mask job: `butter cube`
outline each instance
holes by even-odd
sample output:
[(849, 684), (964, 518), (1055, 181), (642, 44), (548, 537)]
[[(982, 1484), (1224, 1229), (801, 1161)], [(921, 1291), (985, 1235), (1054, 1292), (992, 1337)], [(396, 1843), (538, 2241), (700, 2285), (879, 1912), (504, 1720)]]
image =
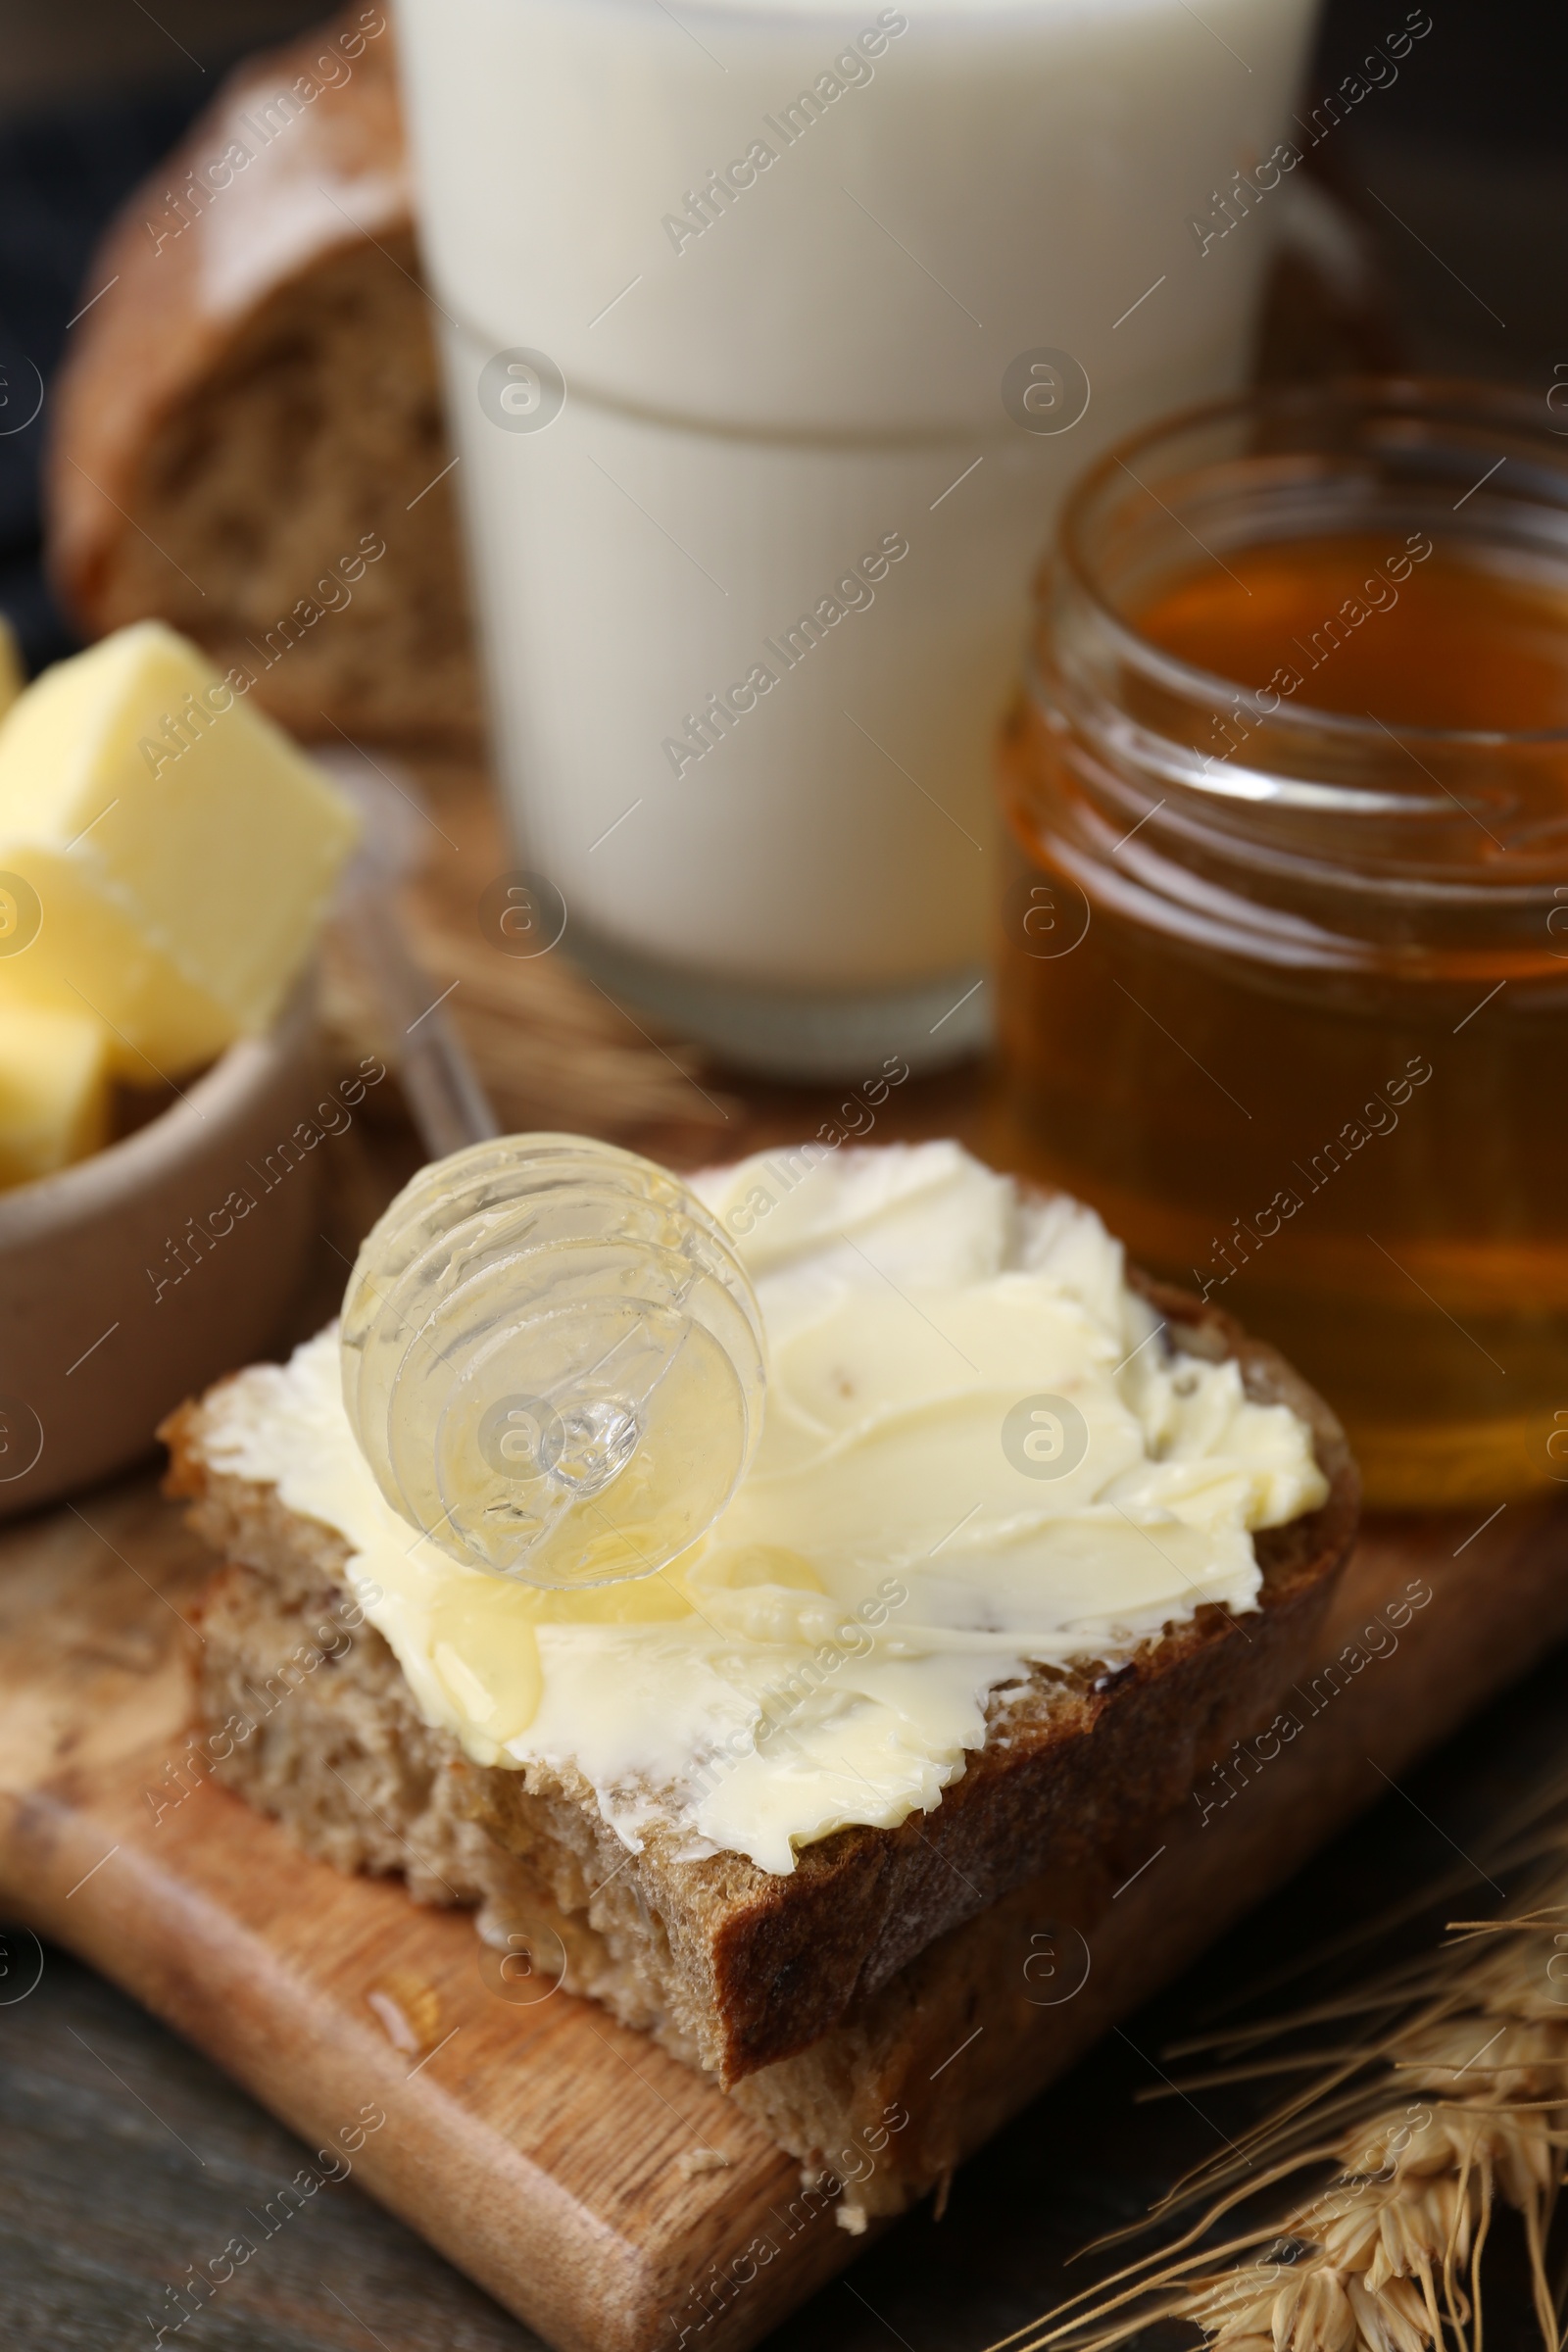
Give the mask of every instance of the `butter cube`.
[(110, 1101), (109, 1032), (89, 1014), (0, 1005), (0, 1188), (49, 1175), (99, 1149), (108, 1141)]
[(112, 1065), (129, 1078), (176, 1077), (215, 1055), (237, 1035), (265, 1030), (308, 957), (334, 880), (357, 835), (358, 821), (345, 798), (186, 641), (156, 620), (133, 624), (46, 672), (21, 695), (0, 725), (0, 1012), (19, 1004), (93, 1013), (110, 1028)]

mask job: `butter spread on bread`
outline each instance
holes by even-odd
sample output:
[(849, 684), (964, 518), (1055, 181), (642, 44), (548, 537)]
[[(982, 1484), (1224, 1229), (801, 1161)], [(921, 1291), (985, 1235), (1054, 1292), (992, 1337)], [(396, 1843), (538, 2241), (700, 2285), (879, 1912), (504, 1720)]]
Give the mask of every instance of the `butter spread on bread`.
[(462, 1566), (411, 1532), (382, 1499), (351, 1435), (339, 1395), (335, 1332), (319, 1334), (284, 1367), (255, 1366), (207, 1399), (204, 1449), (213, 1469), (273, 1487), (288, 1509), (339, 1532), (354, 1551), (348, 1573), (430, 1720), (487, 1766), (570, 1761), (592, 1786), (605, 1818), (634, 1849), (652, 1825), (678, 1828), (692, 1856), (728, 1849), (776, 1874), (793, 1870), (797, 1850), (852, 1823), (887, 1828), (933, 1807), (986, 1739), (987, 1699), (1041, 1665), (1115, 1661), (1210, 1603), (1235, 1616), (1256, 1607), (1261, 1582), (1251, 1533), (1314, 1511), (1329, 1492), (1306, 1424), (1287, 1406), (1250, 1400), (1234, 1360), (1206, 1361), (1168, 1347), (1155, 1312), (1126, 1281), (1121, 1250), (1091, 1211), (1062, 1198), (1035, 1200), (948, 1142), (804, 1157), (763, 1156), (693, 1181), (747, 1261), (764, 1312), (771, 1369), (762, 1443), (746, 1480), (710, 1534), (662, 1576), (586, 1592), (545, 1592)]

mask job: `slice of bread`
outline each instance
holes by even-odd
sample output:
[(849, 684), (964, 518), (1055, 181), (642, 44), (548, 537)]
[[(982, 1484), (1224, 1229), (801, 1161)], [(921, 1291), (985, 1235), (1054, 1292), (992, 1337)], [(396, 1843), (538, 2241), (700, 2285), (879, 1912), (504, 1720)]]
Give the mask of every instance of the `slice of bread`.
[(344, 732), (469, 750), (481, 741), (480, 701), (428, 306), (419, 275), (388, 12), (355, 4), (314, 33), (249, 61), (229, 79), (158, 172), (130, 197), (94, 257), (55, 396), (45, 489), (49, 565), (62, 603), (89, 637), (154, 614), (201, 644), (221, 669), (246, 669), (259, 704), (306, 740)]
[[(502, 1966), (599, 2001), (625, 2026), (652, 2034), (672, 2056), (698, 2067), (697, 2046), (662, 2006), (647, 1944), (655, 1921), (628, 1936), (623, 1913), (611, 1919), (605, 1868), (588, 1878), (564, 1842), (548, 1875), (508, 1852), (471, 1816), (474, 1773), (450, 1736), (423, 1723), (394, 1655), (373, 1628), (352, 1623), (320, 1531), (278, 1512), (259, 1493), (245, 1502), (241, 1541), (270, 1567), (227, 1566), (213, 1576), (201, 1605), (203, 1716), (232, 1753), (214, 1769), (250, 1803), (282, 1821), (305, 1848), (343, 1871), (401, 1876), (417, 1901), (473, 1908), (481, 1936), (500, 1953), (528, 1953)], [(1042, 1922), (1093, 1921), (1132, 1866), (1118, 1838), (1102, 1863), (1036, 1877), (933, 1942), (805, 2051), (762, 2068), (732, 2085), (730, 2095), (775, 2142), (802, 2161), (809, 2213), (827, 2174), (840, 2224), (853, 2231), (903, 2209), (936, 2184), (1039, 2089), (1059, 2063), (1037, 2005)], [(239, 1498), (215, 1498), (188, 1447), (174, 1431), (182, 1480), (199, 1485), (198, 1522), (211, 1528)], [(984, 2028), (983, 2072), (942, 2063)]]
[[(227, 1561), (204, 1606), (201, 1710), (214, 1729), (232, 1723), (222, 1777), (318, 1853), (345, 1867), (405, 1874), (416, 1898), (472, 1905), (490, 1940), (520, 1933), (558, 1954), (568, 1989), (589, 1994), (739, 2095), (797, 2153), (820, 2150), (863, 2093), (850, 2050), (898, 2034), (888, 2020), (907, 2016), (909, 1972), (941, 1938), (984, 1946), (989, 1915), (1046, 1874), (1122, 1875), (1144, 1857), (1149, 1825), (1184, 1801), (1202, 1771), (1269, 1717), (1304, 1662), (1355, 1528), (1358, 1481), (1331, 1413), (1274, 1352), (1182, 1294), (1142, 1286), (1185, 1349), (1214, 1361), (1233, 1354), (1254, 1401), (1287, 1403), (1308, 1424), (1330, 1494), (1317, 1511), (1254, 1539), (1263, 1580), (1258, 1610), (1240, 1620), (1211, 1605), (1108, 1668), (1088, 1659), (1072, 1671), (1037, 1670), (1027, 1687), (993, 1698), (986, 1742), (931, 1814), (914, 1813), (897, 1830), (850, 1828), (803, 1849), (793, 1875), (776, 1877), (730, 1851), (685, 1860), (657, 1830), (629, 1854), (570, 1768), (484, 1768), (466, 1760), (453, 1738), (424, 1724), (389, 1648), (368, 1625), (341, 1655), (322, 1655), (312, 1632), (344, 1607), (346, 1544), (335, 1532), (288, 1512), (274, 1490), (214, 1468), (204, 1449), (208, 1402), (185, 1406), (167, 1426), (172, 1492), (192, 1498), (192, 1521)], [(941, 2019), (941, 1997), (927, 1990), (921, 2010)]]

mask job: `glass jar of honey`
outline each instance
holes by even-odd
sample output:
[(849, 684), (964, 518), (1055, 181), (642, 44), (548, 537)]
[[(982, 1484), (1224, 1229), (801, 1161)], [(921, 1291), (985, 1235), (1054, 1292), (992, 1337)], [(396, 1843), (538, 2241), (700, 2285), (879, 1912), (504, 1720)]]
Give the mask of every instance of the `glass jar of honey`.
[(1009, 874), (1003, 902), (999, 1018), (1012, 1158), (1097, 1204), (1139, 1261), (1233, 1311), (1288, 1354), (1345, 1417), (1376, 1505), (1490, 1505), (1568, 1476), (1568, 444), (1545, 406), (1473, 387), (1393, 381), (1247, 398), (1190, 414), (1121, 445), (1086, 475), (1067, 505), (1038, 589), (1028, 676), (1004, 730), (1002, 768)]

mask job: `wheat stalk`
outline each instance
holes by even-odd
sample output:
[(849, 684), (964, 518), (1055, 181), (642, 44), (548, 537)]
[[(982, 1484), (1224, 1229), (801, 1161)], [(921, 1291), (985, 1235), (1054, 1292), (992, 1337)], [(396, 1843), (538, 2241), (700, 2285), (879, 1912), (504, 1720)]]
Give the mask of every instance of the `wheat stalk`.
[[(1422, 2352), (1450, 2336), (1458, 2352), (1483, 2352), (1482, 2266), (1498, 2201), (1523, 2216), (1538, 2324), (1549, 2352), (1563, 2341), (1545, 2269), (1546, 2238), (1568, 2164), (1568, 1833), (1560, 1819), (1543, 1825), (1539, 1798), (1517, 1824), (1508, 1862), (1535, 1862), (1532, 1908), (1494, 1920), (1452, 1922), (1445, 1945), (1386, 1973), (1357, 1992), (1262, 2027), (1235, 2029), (1184, 2045), (1224, 2062), (1154, 2096), (1310, 2069), (1314, 2075), (1222, 2156), (1189, 2174), (1152, 2211), (1156, 2223), (1196, 2215), (1180, 2236), (990, 2352), (1106, 2352), (1160, 2319), (1194, 2323), (1215, 2352)], [(1329, 2165), (1329, 2185), (1294, 2196), (1286, 2213), (1216, 2247), (1206, 2241), (1239, 2206)], [(1264, 2042), (1360, 2018), (1365, 2037), (1345, 2047), (1258, 2056)]]

